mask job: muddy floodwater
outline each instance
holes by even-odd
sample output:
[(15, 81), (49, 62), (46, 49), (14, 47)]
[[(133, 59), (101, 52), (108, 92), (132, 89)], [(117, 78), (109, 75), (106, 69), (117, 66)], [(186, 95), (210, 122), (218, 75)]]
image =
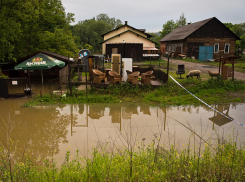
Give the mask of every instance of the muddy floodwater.
[(112, 147), (114, 146), (121, 147), (131, 145), (138, 146), (145, 144), (150, 144), (152, 140), (159, 141), (163, 147), (169, 148), (171, 144), (174, 144), (181, 149), (189, 143), (193, 146), (194, 140), (201, 141), (216, 142), (218, 137), (225, 138), (224, 141), (232, 138), (240, 142), (245, 142), (245, 128), (235, 122), (238, 122), (245, 125), (245, 104), (212, 105), (219, 111), (232, 119), (231, 120), (217, 113), (205, 106), (191, 106), (167, 107), (152, 106), (140, 103), (135, 104), (131, 103), (125, 104), (77, 104), (55, 105), (45, 105), (26, 108), (22, 106), (27, 100), (8, 100), (0, 100), (0, 139), (1, 146), (7, 147), (9, 143), (16, 148), (16, 154), (22, 156), (25, 150), (32, 157), (40, 160), (46, 157), (54, 157), (59, 159), (63, 159), (67, 150), (71, 151), (73, 157), (78, 149), (81, 155), (87, 156), (93, 147), (102, 146)]

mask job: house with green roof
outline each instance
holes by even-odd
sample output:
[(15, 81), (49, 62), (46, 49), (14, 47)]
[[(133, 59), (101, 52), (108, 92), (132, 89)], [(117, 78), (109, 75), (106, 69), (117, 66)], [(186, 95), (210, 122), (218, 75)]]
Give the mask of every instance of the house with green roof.
[(151, 35), (145, 32), (145, 29), (137, 29), (127, 24), (127, 21), (125, 21), (125, 24), (113, 30), (103, 34), (102, 36), (104, 40), (101, 42), (102, 46), (102, 52), (105, 56), (110, 58), (112, 53), (113, 54), (121, 54), (122, 58), (132, 58), (134, 62), (135, 61), (142, 61), (143, 57), (146, 54), (151, 55), (149, 54), (157, 53), (158, 49), (156, 48), (155, 47), (155, 42), (151, 40), (150, 39)]

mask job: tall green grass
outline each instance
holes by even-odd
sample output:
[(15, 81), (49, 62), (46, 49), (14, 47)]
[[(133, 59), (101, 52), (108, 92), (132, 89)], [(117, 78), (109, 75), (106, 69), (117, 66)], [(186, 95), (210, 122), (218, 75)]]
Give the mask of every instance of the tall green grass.
[(8, 159), (9, 152), (1, 148), (0, 153), (1, 157), (0, 162), (0, 181), (245, 181), (245, 149), (242, 147), (238, 147), (236, 142), (232, 141), (222, 144), (217, 144), (213, 146), (206, 144), (205, 146), (192, 149), (189, 144), (186, 149), (178, 150), (173, 144), (170, 149), (166, 149), (162, 146), (157, 146), (155, 139), (150, 146), (144, 146), (143, 140), (141, 145), (135, 147), (133, 151), (126, 148), (115, 151), (106, 148), (98, 149), (94, 148), (91, 152), (91, 157), (83, 157), (79, 156), (79, 151), (77, 151), (77, 156), (72, 158), (69, 151), (67, 151), (65, 159), (60, 167), (54, 159), (47, 159), (43, 161), (43, 165), (38, 165), (32, 160), (28, 158), (20, 161), (15, 161), (11, 163)]

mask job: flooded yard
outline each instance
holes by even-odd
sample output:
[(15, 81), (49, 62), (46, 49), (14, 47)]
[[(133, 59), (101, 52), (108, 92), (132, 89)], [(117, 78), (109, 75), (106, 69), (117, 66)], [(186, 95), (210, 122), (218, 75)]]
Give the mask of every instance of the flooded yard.
[(221, 142), (232, 138), (240, 142), (245, 142), (245, 136), (244, 127), (236, 123), (235, 121), (245, 125), (245, 104), (229, 104), (212, 106), (220, 112), (231, 118), (231, 120), (217, 113), (205, 106), (197, 106), (161, 107), (138, 103), (118, 104), (78, 104), (56, 105), (45, 105), (26, 108), (22, 106), (28, 100), (0, 100), (0, 139), (1, 146), (7, 147), (9, 144), (16, 148), (16, 154), (21, 157), (25, 150), (33, 159), (42, 160), (46, 157), (54, 157), (59, 159), (63, 159), (67, 150), (71, 151), (71, 156), (75, 156), (77, 149), (82, 156), (88, 156), (92, 148), (107, 145), (110, 149), (115, 146), (119, 147), (138, 146), (150, 144), (152, 141), (159, 142), (163, 148), (168, 148), (173, 144), (180, 149), (190, 144), (191, 146), (206, 142), (216, 142), (218, 138), (227, 138)]

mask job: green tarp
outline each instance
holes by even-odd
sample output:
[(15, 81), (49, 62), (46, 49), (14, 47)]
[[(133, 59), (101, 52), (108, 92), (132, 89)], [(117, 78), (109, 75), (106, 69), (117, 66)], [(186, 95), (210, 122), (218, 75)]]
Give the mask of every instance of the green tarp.
[(59, 60), (50, 56), (40, 53), (26, 60), (13, 68), (15, 68), (15, 70), (27, 70), (29, 68), (31, 70), (35, 70), (50, 69), (55, 66), (57, 66), (61, 67), (65, 66), (65, 62)]

